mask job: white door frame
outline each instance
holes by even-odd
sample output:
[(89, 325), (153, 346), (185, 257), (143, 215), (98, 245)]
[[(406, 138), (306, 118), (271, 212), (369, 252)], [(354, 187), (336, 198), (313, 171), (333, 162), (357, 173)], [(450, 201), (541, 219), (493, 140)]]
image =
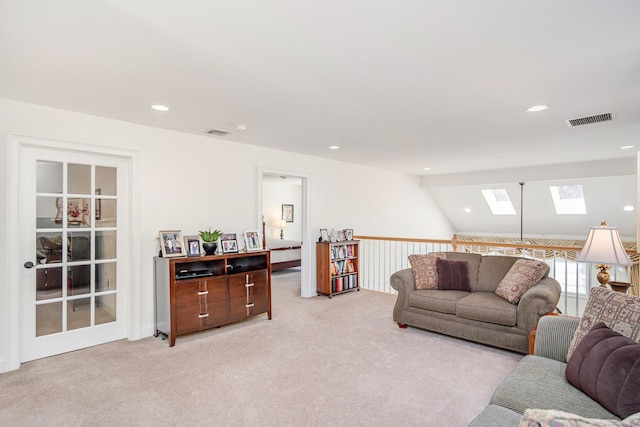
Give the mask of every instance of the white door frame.
[(8, 275), (7, 296), (7, 357), (4, 368), (0, 365), (0, 372), (18, 369), (21, 363), (20, 346), (21, 329), (20, 318), (20, 275), (24, 261), (20, 259), (18, 248), (19, 243), (18, 224), (19, 175), (20, 153), (23, 147), (27, 147), (75, 152), (96, 155), (102, 155), (119, 157), (127, 161), (130, 179), (130, 214), (129, 223), (131, 228), (127, 231), (130, 237), (130, 265), (127, 315), (128, 319), (127, 336), (129, 340), (141, 339), (142, 312), (141, 287), (141, 247), (139, 235), (139, 176), (139, 153), (135, 151), (34, 137), (20, 134), (9, 133), (8, 137), (7, 152), (7, 207), (5, 248), (7, 256)]
[(301, 251), (301, 296), (307, 298), (318, 295), (314, 280), (312, 280), (315, 269), (315, 263), (312, 258), (312, 247), (314, 241), (311, 236), (310, 229), (309, 182), (311, 177), (307, 174), (297, 172), (278, 169), (271, 169), (258, 167), (258, 223), (261, 227), (263, 214), (263, 178), (265, 174), (274, 175), (287, 176), (301, 178), (302, 198), (302, 218), (301, 222), (302, 228), (302, 239), (303, 243)]

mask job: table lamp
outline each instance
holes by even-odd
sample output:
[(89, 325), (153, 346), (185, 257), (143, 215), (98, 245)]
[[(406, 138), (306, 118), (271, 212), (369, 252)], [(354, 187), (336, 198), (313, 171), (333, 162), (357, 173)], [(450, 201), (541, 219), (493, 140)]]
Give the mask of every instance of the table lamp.
[(600, 227), (591, 227), (584, 246), (582, 250), (575, 260), (578, 262), (583, 262), (596, 263), (596, 268), (601, 269), (597, 275), (597, 279), (601, 287), (605, 287), (610, 280), (610, 276), (608, 272), (612, 265), (617, 265), (630, 266), (632, 263), (623, 246), (617, 228), (615, 227), (607, 227), (606, 222), (603, 221)]

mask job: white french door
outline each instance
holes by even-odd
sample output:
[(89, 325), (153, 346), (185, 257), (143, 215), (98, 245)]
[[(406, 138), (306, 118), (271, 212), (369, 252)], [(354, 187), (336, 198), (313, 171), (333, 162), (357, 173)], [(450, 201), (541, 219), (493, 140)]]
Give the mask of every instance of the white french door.
[(20, 151), (18, 198), (19, 209), (18, 232), (20, 239), (18, 246), (23, 266), (20, 276), (20, 361), (24, 362), (120, 339), (127, 337), (129, 250), (128, 221), (129, 181), (127, 161), (121, 158), (38, 147), (22, 147)]

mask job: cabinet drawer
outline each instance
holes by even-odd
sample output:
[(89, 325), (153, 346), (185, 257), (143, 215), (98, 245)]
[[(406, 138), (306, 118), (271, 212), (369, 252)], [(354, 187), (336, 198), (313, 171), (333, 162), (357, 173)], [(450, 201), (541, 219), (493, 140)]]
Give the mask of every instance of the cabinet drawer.
[(177, 309), (176, 328), (178, 333), (183, 333), (196, 330), (201, 328), (220, 325), (228, 322), (229, 314), (228, 304), (226, 300), (224, 301), (211, 302), (203, 306), (199, 305)]
[[(246, 297), (248, 288), (248, 295), (267, 295), (268, 274), (266, 270), (252, 272), (239, 274), (229, 277), (229, 298), (233, 299)], [(246, 286), (247, 284), (252, 285), (254, 286)]]
[(251, 296), (248, 302), (246, 296), (239, 298), (230, 299), (229, 313), (230, 319), (233, 322), (242, 320), (248, 317), (268, 312), (268, 297), (267, 293), (263, 293), (263, 294)]
[(228, 298), (227, 282), (225, 278), (214, 278), (216, 279), (197, 280), (177, 281), (175, 287), (175, 303), (178, 308), (190, 307), (195, 305), (204, 304), (208, 302), (223, 301)]

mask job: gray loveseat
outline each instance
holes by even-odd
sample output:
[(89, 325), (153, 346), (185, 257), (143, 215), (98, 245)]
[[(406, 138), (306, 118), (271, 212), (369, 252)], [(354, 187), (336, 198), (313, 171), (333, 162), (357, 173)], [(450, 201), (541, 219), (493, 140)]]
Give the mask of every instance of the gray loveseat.
[(423, 289), (415, 289), (414, 275), (411, 268), (398, 271), (391, 276), (390, 282), (392, 287), (399, 292), (392, 316), (400, 327), (412, 326), (526, 354), (529, 350), (529, 333), (537, 324), (540, 317), (554, 310), (560, 298), (561, 288), (556, 280), (545, 275), (537, 284), (525, 292), (517, 304), (513, 304), (494, 293), (501, 281), (516, 261), (523, 258), (503, 256), (483, 256), (478, 254), (447, 252), (445, 257), (450, 260), (467, 262), (470, 292), (455, 290)]
[(488, 405), (468, 426), (475, 427), (538, 426), (640, 426), (640, 298), (613, 291), (602, 287), (591, 288), (582, 318), (563, 316), (545, 316), (540, 319), (535, 336), (534, 354), (523, 357), (514, 369), (496, 389)]
[(580, 318), (560, 316), (545, 316), (540, 321), (537, 329), (534, 355), (526, 355), (495, 391), (487, 407), (470, 423), (468, 427), (494, 427), (519, 426), (524, 412), (527, 408), (540, 408), (557, 410), (574, 414), (585, 418), (619, 420), (621, 419), (608, 411), (595, 401), (569, 383), (565, 376), (567, 352), (575, 331), (579, 327)]

